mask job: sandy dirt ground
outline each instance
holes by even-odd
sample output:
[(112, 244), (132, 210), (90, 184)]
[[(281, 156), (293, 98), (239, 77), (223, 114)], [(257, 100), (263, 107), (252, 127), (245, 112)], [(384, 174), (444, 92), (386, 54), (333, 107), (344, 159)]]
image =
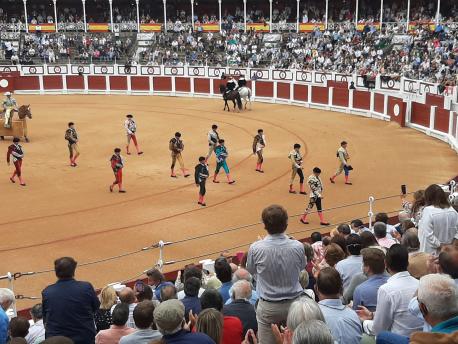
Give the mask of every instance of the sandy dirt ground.
[[(396, 212), (400, 207), (399, 193), (401, 184), (406, 184), (410, 192), (434, 182), (444, 182), (458, 172), (458, 156), (444, 143), (407, 128), (400, 128), (395, 124), (360, 117), (290, 106), (255, 103), (252, 110), (242, 113), (222, 113), (223, 102), (219, 100), (138, 96), (35, 96), (17, 95), (18, 103), (31, 103), (34, 119), (28, 122), (31, 143), (24, 143), (25, 155), (23, 174), (28, 187), (21, 187), (8, 181), (12, 170), (3, 160), (0, 166), (0, 190), (2, 199), (0, 225), (0, 273), (51, 270), (53, 259), (63, 255), (75, 257), (80, 264), (140, 250), (161, 240), (175, 242), (195, 237), (201, 237), (165, 247), (165, 261), (181, 261), (165, 267), (170, 270), (207, 257), (214, 257), (225, 248), (232, 252), (243, 250), (264, 231), (259, 224), (261, 210), (267, 205), (277, 203), (286, 206), (291, 217), (288, 231), (298, 238), (308, 237), (315, 229), (329, 232), (329, 228), (320, 228), (317, 214), (310, 214), (310, 225), (301, 225), (297, 216), (303, 211), (308, 200), (305, 196), (288, 194), (288, 188), (291, 166), (287, 157), (294, 143), (300, 143), (305, 157), (304, 173), (307, 177), (316, 165), (323, 170), (324, 208), (337, 208), (326, 213), (326, 218), (333, 224), (368, 216), (368, 203), (348, 207), (344, 205), (366, 201), (370, 195), (377, 198), (396, 196), (375, 203), (375, 211)], [(213, 123), (219, 124), (220, 137), (225, 139), (230, 154), (228, 162), (237, 183), (229, 186), (222, 175), (220, 184), (208, 183), (207, 208), (197, 206), (197, 189), (192, 178), (170, 178), (170, 154), (167, 141), (179, 130), (185, 143), (184, 160), (192, 173), (199, 157), (207, 152), (207, 133)], [(97, 289), (111, 282), (132, 279), (158, 261), (158, 249), (153, 249), (97, 264), (82, 266), (77, 270), (77, 278), (91, 281)], [(125, 155), (124, 183), (127, 194), (111, 193), (107, 189), (114, 178), (108, 161), (114, 148), (125, 146), (124, 118), (127, 113), (133, 113), (138, 123), (138, 140), (145, 155)], [(329, 177), (337, 167), (336, 150), (343, 139), (348, 141), (352, 164), (355, 169), (352, 175), (353, 186), (344, 185), (342, 176), (335, 185), (330, 184)], [(56, 279), (52, 272), (19, 278), (15, 283), (15, 293), (31, 296), (40, 296), (42, 288)], [(81, 155), (78, 167), (70, 168), (64, 134), (68, 121), (74, 121), (79, 134)], [(263, 128), (267, 139), (265, 154), (264, 174), (255, 173), (256, 160), (251, 151), (253, 137), (259, 128)], [(10, 140), (0, 142), (0, 151), (5, 154)], [(33, 301), (19, 301), (18, 308), (30, 306)], [(210, 170), (215, 169), (214, 155), (210, 160)]]

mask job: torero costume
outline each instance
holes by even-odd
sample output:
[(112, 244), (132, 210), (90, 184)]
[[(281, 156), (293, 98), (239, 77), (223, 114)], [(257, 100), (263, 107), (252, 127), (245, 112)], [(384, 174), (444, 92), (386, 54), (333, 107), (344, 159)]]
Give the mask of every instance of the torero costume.
[(253, 146), (253, 154), (257, 154), (257, 160), (256, 171), (261, 173), (265, 173), (262, 169), (263, 159), (263, 149), (265, 148), (266, 142), (265, 135), (264, 135), (262, 130), (258, 130), (258, 134), (254, 137)]
[(346, 148), (347, 148), (347, 142), (343, 141), (341, 145), (337, 151), (336, 155), (339, 161), (339, 166), (336, 172), (330, 179), (331, 183), (335, 183), (335, 178), (343, 172), (344, 172), (345, 178), (345, 184), (349, 185), (353, 185), (352, 184), (349, 180), (349, 174), (350, 170), (353, 170), (352, 166), (349, 163), (349, 161), (350, 157)]
[(110, 192), (113, 192), (114, 186), (118, 184), (119, 192), (121, 193), (125, 193), (126, 191), (122, 189), (123, 176), (122, 172), (124, 165), (124, 160), (120, 154), (121, 149), (116, 149), (110, 160), (111, 166), (112, 169), (115, 177), (115, 181), (110, 186)]
[(4, 127), (7, 128), (11, 128), (12, 119), (13, 111), (18, 111), (17, 106), (16, 100), (12, 97), (10, 92), (6, 92), (8, 93), (5, 93), (6, 98), (3, 102), (2, 105), (5, 112), (4, 117)]
[(130, 115), (130, 114), (126, 116), (127, 118), (124, 125), (125, 127), (127, 137), (127, 141), (126, 150), (128, 155), (132, 154), (129, 152), (130, 142), (132, 140), (134, 144), (137, 151), (138, 156), (144, 153), (140, 151), (136, 136), (137, 126), (135, 120), (134, 120), (132, 115)]
[(205, 162), (205, 158), (200, 156), (199, 160), (199, 164), (195, 166), (195, 182), (199, 187), (199, 197), (198, 204), (202, 206), (206, 206), (204, 199), (206, 192), (206, 181), (209, 176), (209, 171), (207, 166)]
[(12, 159), (15, 169), (12, 176), (10, 177), (10, 181), (15, 184), (15, 177), (17, 176), (19, 180), (21, 186), (26, 186), (22, 178), (22, 165), (24, 154), (23, 148), (19, 143), (19, 138), (13, 138), (13, 144), (8, 147), (7, 156), (7, 160), (8, 166)]
[(300, 145), (299, 144), (295, 144), (294, 146), (294, 150), (290, 152), (288, 157), (291, 161), (292, 165), (292, 171), (291, 175), (289, 193), (291, 193), (295, 194), (296, 192), (293, 188), (293, 183), (296, 176), (297, 175), (299, 175), (300, 189), (300, 194), (306, 194), (304, 187), (304, 177), (302, 169), (303, 158), (299, 150), (300, 149)]
[(182, 140), (181, 139), (181, 134), (177, 132), (174, 138), (172, 138), (169, 142), (169, 148), (171, 152), (172, 159), (171, 170), (171, 177), (176, 178), (178, 178), (177, 177), (174, 171), (175, 166), (177, 159), (178, 161), (181, 169), (183, 173), (184, 177), (189, 177), (190, 174), (188, 172), (184, 165), (183, 159), (182, 156), (182, 152), (184, 149), (184, 144)]
[(212, 128), (213, 129), (209, 131), (207, 136), (209, 147), (208, 153), (205, 159), (205, 163), (207, 163), (208, 160), (212, 154), (214, 152), (219, 140), (219, 135), (217, 131), (216, 131), (218, 127), (215, 125), (213, 125)]
[(228, 151), (226, 147), (224, 145), (224, 140), (220, 139), (219, 141), (219, 145), (216, 147), (215, 152), (217, 164), (213, 180), (214, 183), (219, 183), (219, 181), (217, 181), (217, 177), (219, 172), (222, 167), (225, 172), (229, 184), (231, 184), (235, 183), (235, 180), (232, 180), (230, 175), (230, 171), (228, 166), (226, 160), (228, 156)]
[(235, 90), (237, 87), (236, 81), (231, 77), (230, 78), (226, 84), (226, 93), (229, 93)]
[(73, 126), (73, 124), (71, 124), (68, 129), (67, 129), (65, 134), (65, 138), (68, 142), (69, 155), (70, 159), (70, 166), (75, 167), (77, 166), (76, 161), (76, 160), (79, 156), (80, 155), (78, 145), (79, 138), (78, 134), (76, 130)]
[(238, 81), (238, 88), (237, 86), (236, 90), (242, 89), (240, 88), (246, 87), (247, 83), (247, 82), (244, 76), (243, 75), (241, 76), (240, 77)]
[(308, 177), (308, 184), (311, 190), (309, 203), (305, 211), (300, 220), (304, 224), (308, 224), (307, 216), (313, 208), (315, 204), (316, 205), (321, 225), (329, 226), (329, 223), (325, 221), (322, 211), (322, 202), (323, 184), (319, 176), (322, 171), (318, 168), (314, 168), (313, 174)]

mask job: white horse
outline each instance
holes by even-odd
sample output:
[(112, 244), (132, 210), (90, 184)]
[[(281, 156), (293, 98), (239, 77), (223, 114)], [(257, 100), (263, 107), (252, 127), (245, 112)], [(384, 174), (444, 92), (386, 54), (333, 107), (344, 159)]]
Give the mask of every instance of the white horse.
[(247, 107), (247, 103), (249, 103), (249, 108), (251, 111), (251, 93), (252, 95), (250, 88), (246, 87), (248, 86), (244, 86), (240, 88), (239, 87), (238, 91), (241, 98), (244, 104), (244, 108), (246, 111)]

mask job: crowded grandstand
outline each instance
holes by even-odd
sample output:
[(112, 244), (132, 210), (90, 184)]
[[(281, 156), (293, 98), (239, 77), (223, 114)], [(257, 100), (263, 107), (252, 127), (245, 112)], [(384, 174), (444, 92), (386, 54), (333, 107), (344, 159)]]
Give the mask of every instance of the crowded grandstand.
[[(353, 170), (346, 142), (338, 138), (340, 145), (331, 154), (339, 169), (325, 176), (317, 166), (304, 177), (302, 151), (317, 148), (291, 142), (286, 174), (279, 176), (291, 180), (276, 204), (262, 204), (261, 222), (249, 225), (237, 223), (220, 231), (179, 238), (174, 242), (161, 241), (126, 254), (119, 238), (116, 255), (82, 263), (69, 256), (56, 257), (51, 269), (11, 273), (0, 276), (6, 287), (0, 289), (0, 344), (371, 344), (407, 344), (458, 343), (458, 176), (409, 191), (404, 183), (398, 195), (330, 206), (321, 204), (323, 190), (340, 183), (339, 194), (358, 193)], [(286, 103), (316, 104), (319, 109), (362, 113), (417, 130), (446, 142), (456, 151), (458, 144), (458, 2), (453, 0), (352, 1), (282, 0), (0, 0), (0, 89), (7, 91), (3, 102), (5, 121), (0, 130), (11, 129), (15, 110), (21, 121), (32, 119), (31, 105), (18, 106), (12, 95), (63, 93), (110, 95), (112, 91), (130, 95), (183, 95), (193, 97), (197, 93), (234, 101), (234, 110), (252, 111), (252, 92), (248, 92), (249, 107), (242, 105), (241, 88), (257, 87), (253, 95), (268, 103), (275, 97)], [(228, 185), (235, 184), (225, 160), (232, 162), (218, 126), (214, 123), (203, 141), (206, 155), (193, 160), (197, 165), (190, 174), (181, 157), (185, 145), (178, 130), (169, 142), (167, 153), (172, 159), (170, 181), (191, 180), (190, 185), (199, 187), (198, 209), (212, 209), (204, 200), (207, 183), (219, 187), (218, 173), (226, 174)], [(80, 267), (112, 262), (111, 268), (121, 267), (123, 258), (151, 250), (160, 253), (156, 264), (141, 272), (144, 262), (138, 262), (128, 279), (106, 284), (99, 290), (90, 278), (83, 282), (77, 275)], [(126, 112), (123, 128), (127, 137), (126, 149), (115, 148), (109, 162), (115, 178), (106, 193), (126, 192), (122, 185), (122, 168), (144, 153), (137, 141), (137, 116)], [(9, 136), (7, 162), (15, 169), (7, 184), (31, 187), (22, 180), (22, 137), (29, 144), (25, 123), (20, 136), (0, 133), (1, 143)], [(209, 238), (215, 236), (224, 245), (224, 234), (256, 226), (262, 227), (257, 240), (215, 253)], [(256, 177), (267, 174), (275, 159), (264, 161), (273, 130), (269, 134), (258, 128), (248, 152), (256, 158)], [(165, 246), (203, 239), (210, 253), (168, 260), (163, 255)], [(39, 296), (13, 287), (18, 279), (51, 273), (56, 282), (45, 287)], [(369, 205), (369, 215), (332, 224), (325, 219), (331, 210), (355, 207)], [(78, 120), (65, 127), (72, 171), (79, 171)], [(281, 204), (284, 197), (302, 197), (307, 210), (297, 215)], [(292, 225), (307, 226), (315, 214), (319, 217), (320, 227), (293, 232)], [(396, 209), (373, 209), (374, 201), (395, 201)], [(384, 157), (374, 153), (371, 174), (378, 174), (376, 163), (385, 165)], [(123, 213), (114, 211), (107, 220), (88, 216), (89, 221), (114, 221)], [(117, 106), (124, 111), (132, 105), (112, 101), (101, 112)], [(217, 214), (246, 224), (243, 214)], [(417, 170), (423, 169), (418, 156), (402, 156), (413, 161)], [(99, 132), (91, 132), (99, 149), (104, 136)], [(389, 168), (409, 176), (408, 168), (394, 165)], [(55, 214), (26, 218), (46, 222)], [(452, 170), (455, 162), (443, 157), (442, 163)], [(301, 140), (285, 129), (285, 139)], [(178, 205), (188, 195), (184, 193), (172, 201)], [(207, 167), (214, 154), (215, 174)], [(231, 119), (216, 117), (215, 122), (229, 124)], [(154, 179), (140, 168), (139, 178)], [(187, 133), (200, 124), (196, 116)], [(34, 133), (32, 144), (44, 138)], [(18, 302), (26, 300), (28, 307), (18, 307)], [(62, 213), (74, 217), (73, 208)], [(435, 171), (424, 171), (433, 180)], [(313, 136), (326, 135), (320, 128)], [(42, 142), (54, 154), (55, 147)], [(47, 162), (36, 160), (34, 168)]]

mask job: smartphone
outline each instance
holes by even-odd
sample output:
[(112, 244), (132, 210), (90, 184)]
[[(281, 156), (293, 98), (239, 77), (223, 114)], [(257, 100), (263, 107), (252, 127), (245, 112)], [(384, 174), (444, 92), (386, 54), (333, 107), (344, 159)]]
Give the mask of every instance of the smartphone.
[(406, 185), (401, 185), (401, 193), (404, 195), (408, 194), (407, 193)]

